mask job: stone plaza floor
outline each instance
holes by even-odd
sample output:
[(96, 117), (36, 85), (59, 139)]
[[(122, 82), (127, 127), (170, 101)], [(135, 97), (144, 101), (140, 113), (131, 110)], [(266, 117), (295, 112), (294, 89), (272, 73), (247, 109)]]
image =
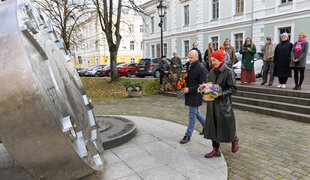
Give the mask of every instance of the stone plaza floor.
[[(228, 166), (228, 179), (299, 179), (310, 180), (310, 124), (302, 123), (245, 111), (234, 109), (237, 126), (237, 132), (240, 143), (239, 151), (235, 154), (231, 153), (231, 144), (221, 144), (221, 148)], [(188, 108), (184, 104), (184, 100), (166, 96), (156, 95), (139, 98), (130, 98), (100, 102), (94, 104), (95, 113), (99, 115), (128, 115), (153, 118), (166, 120), (178, 123), (187, 126), (188, 120)], [(175, 141), (177, 142), (183, 138), (185, 131), (175, 135)], [(204, 116), (206, 112), (206, 103), (199, 108)], [(204, 142), (203, 138), (196, 133), (194, 133), (192, 138), (201, 138), (201, 142)], [(196, 130), (201, 131), (203, 127), (198, 123), (196, 123)], [(208, 149), (200, 154), (201, 159), (204, 160), (203, 155)], [(193, 141), (185, 145), (190, 146)]]

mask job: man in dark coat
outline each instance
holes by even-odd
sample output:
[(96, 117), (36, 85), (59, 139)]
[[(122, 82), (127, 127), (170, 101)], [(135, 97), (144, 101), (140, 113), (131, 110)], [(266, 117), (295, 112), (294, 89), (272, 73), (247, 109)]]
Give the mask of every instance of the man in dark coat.
[(159, 64), (160, 76), (160, 83), (162, 86), (163, 82), (163, 78), (165, 77), (168, 77), (169, 75), (169, 70), (171, 69), (169, 65), (166, 60), (166, 56), (163, 56), (162, 59)]
[(211, 82), (217, 84), (222, 88), (222, 92), (219, 97), (214, 100), (207, 103), (207, 112), (205, 128), (204, 134), (204, 138), (212, 140), (213, 151), (205, 155), (206, 158), (220, 157), (221, 155), (219, 148), (221, 142), (232, 142), (232, 152), (235, 153), (238, 149), (238, 141), (236, 133), (236, 129), (234, 113), (232, 107), (232, 102), (231, 95), (236, 91), (235, 80), (234, 74), (232, 70), (225, 65), (224, 61), (225, 55), (223, 51), (219, 50), (211, 54), (211, 61), (214, 68), (210, 70), (209, 75), (208, 82)]
[(206, 70), (202, 64), (198, 62), (198, 52), (194, 50), (193, 50), (189, 52), (188, 56), (189, 60), (189, 64), (187, 67), (187, 71), (188, 75), (185, 79), (186, 83), (186, 88), (182, 89), (182, 94), (186, 94), (185, 99), (185, 105), (189, 106), (189, 122), (187, 130), (184, 137), (179, 143), (184, 144), (190, 141), (191, 136), (195, 126), (196, 119), (196, 117), (204, 128), (205, 124), (205, 119), (201, 114), (198, 109), (198, 107), (202, 105), (202, 97), (200, 93), (199, 94), (197, 90), (199, 86), (199, 85), (205, 83), (207, 80), (206, 76), (207, 78)]
[(193, 49), (192, 47), (191, 52), (192, 50), (196, 50), (198, 53), (198, 60), (201, 64), (202, 62), (202, 58), (201, 51), (197, 48), (197, 44), (195, 43), (193, 43)]

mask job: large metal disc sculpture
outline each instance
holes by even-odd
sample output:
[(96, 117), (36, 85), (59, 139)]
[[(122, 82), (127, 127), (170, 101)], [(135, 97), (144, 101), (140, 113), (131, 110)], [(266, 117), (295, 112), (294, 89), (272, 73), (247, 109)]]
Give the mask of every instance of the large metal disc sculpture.
[(103, 164), (102, 155), (103, 149), (98, 137), (98, 127), (93, 114), (92, 105), (86, 94), (80, 79), (61, 40), (59, 40), (47, 18), (33, 7), (32, 3), (26, 0), (7, 0), (0, 3), (0, 82), (1, 86), (0, 97), (0, 137), (6, 148), (16, 161), (36, 179), (55, 179), (59, 180), (80, 178), (102, 168)]

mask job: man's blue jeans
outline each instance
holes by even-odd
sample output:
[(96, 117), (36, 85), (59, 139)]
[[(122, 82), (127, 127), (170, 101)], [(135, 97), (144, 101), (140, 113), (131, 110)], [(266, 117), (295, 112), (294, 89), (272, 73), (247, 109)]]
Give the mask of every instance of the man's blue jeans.
[(187, 130), (185, 134), (185, 136), (190, 137), (191, 137), (195, 126), (196, 121), (196, 117), (202, 125), (204, 129), (205, 123), (205, 119), (198, 110), (198, 107), (189, 106), (189, 122)]

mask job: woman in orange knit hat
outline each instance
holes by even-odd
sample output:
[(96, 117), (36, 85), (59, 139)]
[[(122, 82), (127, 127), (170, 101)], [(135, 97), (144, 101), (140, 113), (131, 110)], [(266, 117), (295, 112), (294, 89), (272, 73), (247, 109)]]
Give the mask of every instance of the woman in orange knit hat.
[(217, 84), (222, 88), (222, 92), (219, 97), (212, 101), (207, 101), (207, 110), (206, 121), (204, 131), (204, 138), (212, 140), (213, 151), (207, 154), (205, 154), (205, 158), (220, 157), (221, 155), (219, 148), (221, 142), (232, 142), (232, 151), (233, 153), (237, 152), (238, 148), (238, 141), (236, 133), (236, 129), (234, 113), (232, 107), (232, 101), (231, 96), (236, 90), (234, 73), (231, 69), (226, 66), (224, 62), (225, 54), (222, 50), (218, 50), (211, 54), (211, 60), (213, 67), (210, 71), (208, 81)]

